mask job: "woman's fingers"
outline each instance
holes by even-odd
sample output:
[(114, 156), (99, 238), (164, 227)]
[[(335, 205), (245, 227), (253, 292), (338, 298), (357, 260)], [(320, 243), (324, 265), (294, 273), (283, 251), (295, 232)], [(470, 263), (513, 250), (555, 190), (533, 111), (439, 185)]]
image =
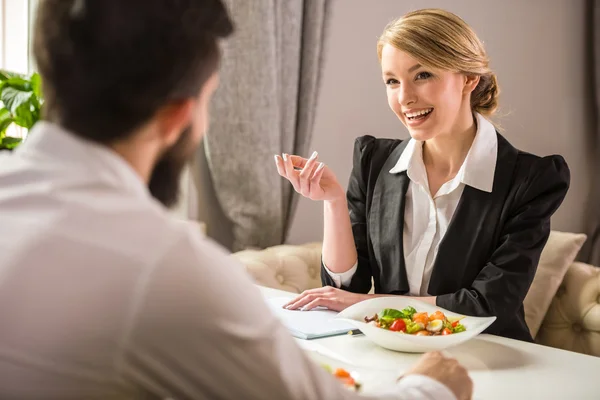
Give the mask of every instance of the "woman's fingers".
[(309, 160), (300, 156), (294, 155), (288, 155), (291, 159), (293, 166), (301, 170), (302, 169), (303, 169), (308, 161)]
[(294, 166), (292, 162), (292, 157), (284, 152), (283, 157), (283, 162), (286, 175), (287, 178), (291, 183), (296, 191), (300, 193), (299, 171), (294, 170)]
[(331, 310), (334, 310), (338, 308), (338, 301), (334, 298), (330, 297), (318, 296), (315, 299), (306, 304), (302, 307), (302, 311), (309, 311), (317, 307), (324, 307)]
[(294, 310), (299, 308), (313, 300), (308, 296), (312, 296), (314, 295), (305, 291), (282, 307), (290, 310)]
[(317, 161), (318, 153), (314, 151), (299, 175), (300, 191), (301, 194), (306, 197), (310, 197), (311, 187), (310, 178), (313, 172), (317, 165)]
[(284, 308), (292, 310), (300, 308), (317, 298), (325, 295), (331, 292), (332, 289), (329, 285), (324, 287), (307, 290), (303, 292), (298, 296), (293, 299), (287, 303), (283, 305), (283, 309)]
[(279, 175), (289, 180), (293, 186), (295, 191), (310, 199), (311, 195), (312, 186), (315, 182), (318, 185), (324, 169), (324, 164), (317, 161), (318, 154), (315, 150), (309, 159), (298, 156), (284, 153), (282, 156), (276, 155), (274, 157), (275, 162)]
[(314, 301), (314, 300), (323, 296), (323, 294), (307, 294), (303, 296), (299, 299), (299, 300), (290, 305), (286, 307), (289, 310), (295, 310), (299, 309), (304, 310), (304, 306)]
[(274, 157), (277, 170), (280, 176), (287, 178), (287, 176), (285, 170), (285, 166), (284, 166), (282, 157), (278, 155), (275, 155)]
[(325, 164), (321, 162), (321, 164), (320, 162), (310, 178), (310, 184), (312, 188), (319, 186), (320, 184), (321, 177), (323, 176)]

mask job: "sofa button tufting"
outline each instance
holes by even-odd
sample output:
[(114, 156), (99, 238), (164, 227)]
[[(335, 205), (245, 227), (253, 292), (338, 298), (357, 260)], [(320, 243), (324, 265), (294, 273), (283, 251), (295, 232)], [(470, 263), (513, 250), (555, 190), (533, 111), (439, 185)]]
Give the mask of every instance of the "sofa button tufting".
[(281, 284), (283, 284), (285, 280), (282, 274), (280, 274), (276, 275), (276, 277), (277, 281)]
[(579, 324), (573, 324), (572, 328), (575, 332), (579, 333), (582, 332), (583, 329), (581, 325)]
[(316, 278), (317, 273), (315, 268), (309, 268), (308, 271), (310, 277), (312, 278)]
[(556, 296), (558, 297), (562, 296), (566, 293), (566, 289), (564, 285), (562, 285), (557, 289)]

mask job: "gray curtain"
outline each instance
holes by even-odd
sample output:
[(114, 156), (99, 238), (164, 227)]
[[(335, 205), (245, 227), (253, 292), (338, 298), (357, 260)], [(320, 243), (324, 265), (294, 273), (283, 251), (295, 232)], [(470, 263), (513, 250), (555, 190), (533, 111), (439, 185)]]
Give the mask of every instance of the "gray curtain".
[(330, 10), (326, 0), (226, 0), (236, 26), (235, 35), (224, 43), (224, 56), (222, 61), (220, 86), (212, 102), (211, 124), (205, 140), (206, 155), (216, 195), (223, 211), (232, 224), (233, 236), (233, 251), (249, 248), (263, 248), (284, 242), (294, 212), (296, 200), (292, 187), (277, 174), (273, 158), (274, 154), (286, 153), (304, 155), (308, 153), (311, 139), (321, 72), (327, 23)]
[[(596, 161), (595, 159), (596, 171), (600, 171), (600, 65), (600, 0), (589, 0), (589, 6), (590, 10), (588, 23), (589, 31), (591, 38), (591, 49), (594, 80), (595, 113), (596, 117), (595, 132)], [(590, 209), (590, 213), (592, 217), (590, 220), (591, 225), (588, 230), (588, 240), (584, 249), (585, 261), (593, 265), (600, 266), (600, 175), (593, 173), (591, 177), (595, 180), (591, 182), (592, 203)]]

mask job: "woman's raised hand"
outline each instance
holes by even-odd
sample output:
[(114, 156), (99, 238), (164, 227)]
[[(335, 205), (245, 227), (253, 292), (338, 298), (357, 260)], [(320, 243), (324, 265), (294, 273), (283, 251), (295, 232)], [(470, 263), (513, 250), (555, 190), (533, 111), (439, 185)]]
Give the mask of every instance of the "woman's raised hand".
[(324, 163), (317, 161), (319, 155), (315, 150), (309, 159), (294, 155), (283, 154), (282, 156), (276, 155), (275, 161), (278, 173), (283, 177), (290, 181), (296, 191), (305, 197), (313, 200), (334, 201), (345, 197), (344, 190), (331, 170)]

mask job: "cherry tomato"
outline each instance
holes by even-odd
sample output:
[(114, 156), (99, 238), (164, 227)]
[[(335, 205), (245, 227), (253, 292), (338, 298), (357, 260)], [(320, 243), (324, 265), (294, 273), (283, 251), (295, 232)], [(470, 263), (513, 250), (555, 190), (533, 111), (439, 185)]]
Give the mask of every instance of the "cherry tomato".
[(460, 321), (456, 321), (452, 323), (452, 327), (454, 328), (455, 327), (459, 324)]
[(392, 331), (401, 331), (405, 332), (406, 330), (406, 323), (401, 319), (396, 319), (391, 325), (389, 329)]
[(450, 329), (446, 328), (444, 328), (442, 332), (442, 335), (448, 335), (452, 334), (452, 331)]

